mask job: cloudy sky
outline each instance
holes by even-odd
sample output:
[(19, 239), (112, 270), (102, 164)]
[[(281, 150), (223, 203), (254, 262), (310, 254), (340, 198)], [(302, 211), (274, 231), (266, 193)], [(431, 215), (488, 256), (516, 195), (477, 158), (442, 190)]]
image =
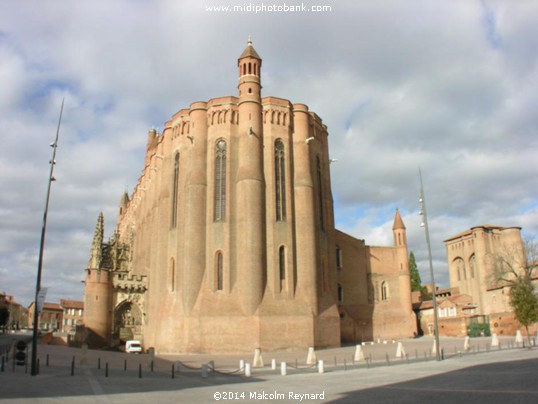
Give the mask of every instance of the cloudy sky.
[[(236, 64), (250, 34), (263, 62), (263, 96), (273, 95), (309, 105), (329, 127), (331, 157), (339, 160), (331, 165), (337, 227), (372, 245), (389, 245), (395, 208), (399, 208), (407, 227), (410, 249), (416, 254), (423, 281), (429, 281), (425, 238), (418, 214), (419, 165), (423, 175), (436, 277), (441, 286), (449, 286), (443, 240), (475, 225), (487, 224), (522, 227), (524, 236), (538, 235), (538, 2), (498, 0), (397, 0), (391, 1), (303, 0), (304, 7), (330, 6), (330, 12), (237, 12), (205, 11), (212, 6), (262, 6), (262, 1), (198, 0), (187, 1), (109, 0), (3, 0), (0, 4), (0, 176), (0, 289), (27, 305), (33, 298), (49, 166), (62, 97), (65, 101), (48, 221), (42, 285), (50, 287), (48, 302), (65, 298), (82, 299), (84, 273), (98, 213), (104, 211), (107, 238), (114, 228), (120, 197), (125, 190), (131, 192), (142, 169), (147, 129), (160, 128), (174, 113), (196, 101), (237, 94)], [(264, 5), (301, 5), (297, 0), (275, 1)]]

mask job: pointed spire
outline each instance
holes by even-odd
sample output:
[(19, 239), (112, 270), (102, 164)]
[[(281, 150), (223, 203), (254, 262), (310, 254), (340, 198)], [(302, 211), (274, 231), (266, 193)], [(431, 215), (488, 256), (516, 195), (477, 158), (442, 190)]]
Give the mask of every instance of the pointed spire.
[(252, 44), (252, 39), (250, 35), (249, 35), (247, 43), (247, 46), (239, 58), (239, 60), (240, 60), (247, 57), (255, 58), (256, 59), (261, 60), (261, 58), (258, 54), (254, 48)]
[(96, 245), (100, 246), (103, 242), (104, 232), (104, 216), (102, 212), (100, 212), (98, 218), (94, 234), (93, 241), (92, 245), (95, 246)]
[(406, 228), (404, 224), (398, 209), (397, 207), (392, 230), (398, 230), (402, 229), (405, 230)]
[(89, 264), (88, 263), (89, 268), (99, 268), (101, 262), (102, 254), (102, 249), (104, 233), (104, 217), (102, 212), (100, 212), (97, 222), (92, 243), (91, 251), (90, 255)]
[(127, 207), (130, 201), (130, 199), (127, 191), (125, 191), (121, 198), (120, 202), (120, 206), (125, 208), (126, 207)]

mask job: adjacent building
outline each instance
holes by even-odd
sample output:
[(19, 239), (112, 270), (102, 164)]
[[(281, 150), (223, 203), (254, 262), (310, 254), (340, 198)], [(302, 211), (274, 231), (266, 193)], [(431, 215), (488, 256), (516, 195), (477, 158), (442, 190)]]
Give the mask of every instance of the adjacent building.
[[(39, 314), (38, 323), (38, 329), (44, 331), (58, 331), (61, 329), (62, 323), (63, 310), (59, 303), (54, 303), (44, 302), (42, 310)], [(32, 302), (28, 308), (28, 328), (34, 328), (35, 302)]]
[[(527, 263), (527, 256), (519, 227), (507, 227), (492, 225), (480, 225), (469, 229), (445, 240), (447, 255), (450, 284), (450, 288), (436, 291), (440, 335), (453, 336), (466, 336), (471, 325), (475, 323), (488, 325), (490, 332), (500, 335), (514, 335), (518, 329), (524, 330), (515, 318), (510, 302), (510, 284), (499, 280), (498, 271), (502, 260), (511, 264), (516, 272), (520, 272)], [(415, 307), (419, 321), (421, 331), (428, 335), (433, 335), (433, 306), (431, 300), (416, 303)], [(538, 274), (535, 273), (532, 282), (538, 287)], [(533, 332), (538, 331), (538, 324), (529, 328)]]
[(76, 325), (82, 325), (83, 323), (84, 301), (68, 300), (60, 299), (60, 305), (63, 310), (62, 323), (61, 331), (65, 333), (72, 333), (76, 331)]

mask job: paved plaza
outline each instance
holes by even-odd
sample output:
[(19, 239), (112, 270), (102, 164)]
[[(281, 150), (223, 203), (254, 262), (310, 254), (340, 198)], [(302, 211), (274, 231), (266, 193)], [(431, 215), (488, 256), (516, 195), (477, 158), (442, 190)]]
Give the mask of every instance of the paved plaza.
[[(416, 403), (434, 400), (438, 403), (466, 402), (481, 403), (522, 403), (538, 401), (538, 385), (536, 377), (538, 369), (538, 349), (524, 349), (513, 345), (513, 338), (501, 338), (501, 349), (490, 347), (491, 338), (471, 339), (471, 350), (463, 352), (464, 339), (458, 338), (441, 338), (444, 359), (438, 363), (431, 354), (433, 338), (420, 338), (402, 341), (407, 355), (396, 359), (397, 343), (390, 341), (363, 346), (365, 361), (354, 362), (355, 346), (316, 351), (316, 357), (324, 362), (324, 373), (319, 373), (318, 366), (306, 364), (307, 352), (262, 353), (264, 366), (251, 369), (250, 378), (239, 367), (241, 361), (251, 364), (254, 355), (177, 355), (157, 356), (151, 366), (149, 355), (130, 355), (119, 352), (90, 350), (85, 353), (82, 349), (43, 345), (38, 346), (39, 374), (33, 377), (24, 366), (13, 366), (12, 360), (4, 363), (4, 368), (0, 375), (0, 402), (7, 403), (45, 402), (50, 403), (166, 403), (170, 402), (211, 403), (218, 401), (251, 402), (264, 402)], [(281, 375), (281, 362), (287, 363), (287, 375)], [(273, 371), (271, 364), (273, 358), (277, 366)]]

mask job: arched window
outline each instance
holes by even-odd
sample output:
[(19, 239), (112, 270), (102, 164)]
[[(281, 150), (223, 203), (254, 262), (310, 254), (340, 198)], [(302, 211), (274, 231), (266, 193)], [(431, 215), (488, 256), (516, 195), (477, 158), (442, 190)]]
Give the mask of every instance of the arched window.
[(381, 300), (384, 301), (388, 300), (389, 296), (389, 292), (388, 285), (386, 282), (387, 281), (383, 281), (381, 285)]
[(226, 199), (226, 142), (222, 139), (217, 141), (216, 145), (215, 168), (215, 176), (214, 199), (214, 221), (225, 221)]
[(325, 229), (324, 215), (323, 202), (323, 185), (322, 178), (321, 165), (319, 155), (317, 158), (317, 171), (318, 193), (319, 213), (319, 217), (321, 230), (324, 231)]
[(220, 291), (221, 290), (223, 290), (223, 257), (222, 252), (218, 251), (216, 257), (215, 267), (216, 277), (216, 289)]
[(462, 273), (465, 278), (466, 278), (465, 269), (465, 265), (463, 259), (460, 257), (456, 257), (458, 258), (454, 259), (453, 264), (452, 264), (454, 269), (457, 274), (457, 281), (461, 281), (462, 279)]
[(469, 262), (470, 273), (471, 279), (474, 279), (475, 275), (475, 270), (474, 272), (475, 264), (475, 256), (474, 254), (470, 257)]
[(276, 217), (276, 221), (286, 221), (286, 191), (285, 168), (285, 157), (284, 144), (280, 139), (275, 142), (275, 195)]
[(179, 153), (176, 153), (174, 158), (173, 179), (172, 189), (171, 208), (171, 228), (176, 228), (177, 224), (177, 203), (179, 183), (179, 157), (180, 159)]

